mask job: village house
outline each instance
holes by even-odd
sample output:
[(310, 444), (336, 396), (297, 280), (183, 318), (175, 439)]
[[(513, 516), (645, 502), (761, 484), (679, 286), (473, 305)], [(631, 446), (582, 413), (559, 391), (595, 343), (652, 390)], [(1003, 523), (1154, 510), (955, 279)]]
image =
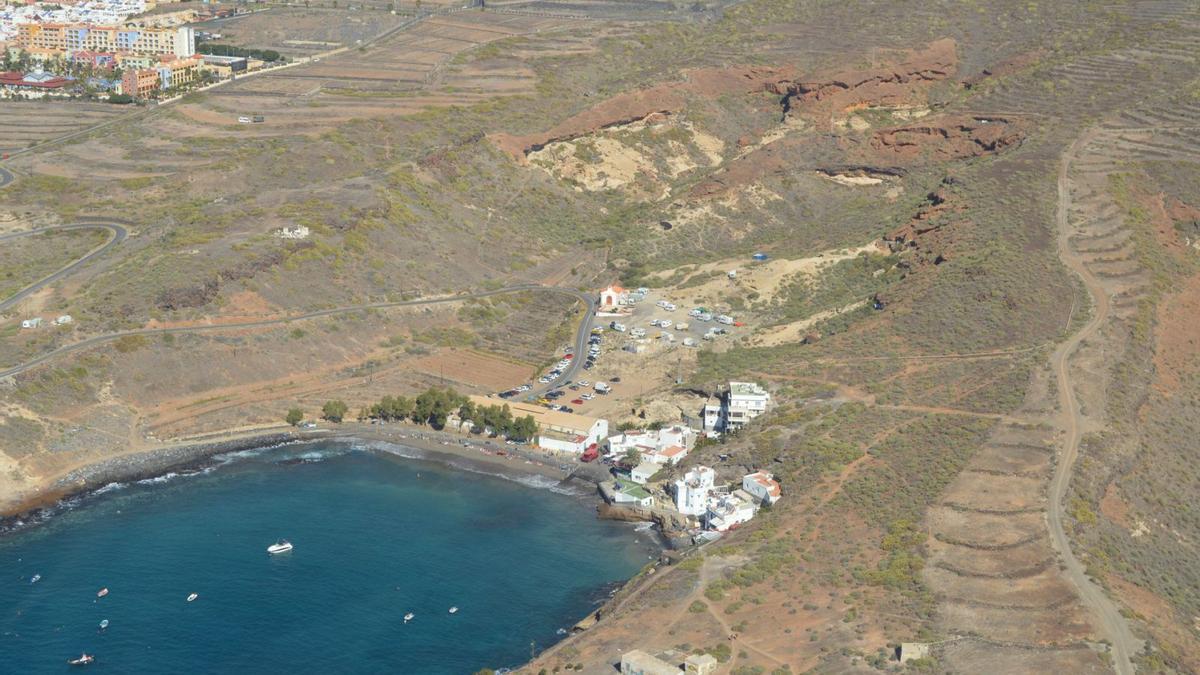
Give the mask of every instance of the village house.
[(538, 428), (537, 445), (543, 449), (580, 454), (604, 441), (608, 431), (608, 423), (606, 419), (551, 410), (540, 406), (519, 402), (505, 401), (479, 396), (470, 396), (471, 400), (478, 406), (507, 405), (514, 417), (532, 416)]
[(608, 438), (609, 455), (620, 457), (624, 455), (632, 448), (640, 453), (642, 461), (663, 465), (668, 464), (676, 464), (683, 460), (696, 442), (697, 432), (687, 426), (675, 425), (657, 430), (630, 430)]
[(719, 433), (737, 430), (766, 411), (770, 400), (770, 394), (762, 387), (756, 383), (731, 381), (727, 390), (714, 401), (707, 402), (703, 410), (703, 428), (706, 433)]
[(662, 469), (661, 465), (644, 461), (630, 470), (630, 478), (634, 483), (641, 484), (645, 484), (657, 473)]
[(716, 474), (712, 467), (698, 466), (686, 473), (682, 478), (674, 481), (675, 502), (676, 510), (685, 515), (700, 516), (706, 512), (708, 496), (715, 486)]
[(199, 76), (201, 60), (194, 58), (174, 59), (157, 64), (156, 69), (160, 77), (160, 89), (168, 89), (180, 87), (196, 82)]
[(21, 327), (24, 329), (30, 329), (37, 328), (41, 326), (43, 321), (41, 317), (36, 317), (28, 319), (21, 321)]
[(742, 482), (742, 489), (761, 503), (771, 505), (777, 502), (781, 495), (781, 486), (774, 478), (772, 474), (762, 471), (745, 475)]
[(756, 509), (754, 498), (742, 490), (737, 490), (732, 493), (716, 495), (708, 500), (704, 517), (704, 524), (707, 529), (723, 532), (753, 519)]
[(616, 504), (620, 504), (633, 505), (646, 508), (654, 507), (654, 497), (642, 486), (632, 482), (622, 480), (619, 478), (615, 480), (612, 501)]

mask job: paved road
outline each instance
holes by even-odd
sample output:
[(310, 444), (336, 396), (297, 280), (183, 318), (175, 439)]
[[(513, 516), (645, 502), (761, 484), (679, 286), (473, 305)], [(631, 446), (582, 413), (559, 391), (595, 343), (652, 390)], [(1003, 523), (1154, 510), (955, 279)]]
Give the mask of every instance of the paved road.
[(588, 343), (596, 309), (596, 300), (593, 296), (576, 292), (575, 296), (585, 304), (585, 313), (576, 332), (574, 344), (574, 357), (567, 368), (559, 377), (547, 384), (534, 388), (524, 396), (527, 400), (534, 399), (547, 392), (575, 379), (582, 369), (588, 347)]
[[(274, 319), (187, 327), (127, 330), (96, 336), (71, 344), (66, 345), (21, 364), (0, 371), (0, 378), (18, 374), (63, 355), (83, 350), (127, 336), (149, 336), (171, 334), (184, 334), (264, 327), (373, 309), (441, 304), (518, 292), (543, 292), (570, 296), (585, 303), (589, 311), (577, 330), (576, 343), (585, 345), (590, 328), (591, 309), (594, 302), (591, 296), (573, 289), (533, 284), (525, 284), (491, 290), (429, 299), (365, 304), (334, 308)], [(562, 374), (565, 379), (573, 371)]]
[(11, 183), (15, 178), (14, 174), (10, 171), (0, 166), (0, 188), (4, 187)]
[(1059, 404), (1066, 436), (1051, 484), (1050, 501), (1047, 516), (1052, 542), (1060, 555), (1064, 566), (1064, 572), (1076, 587), (1082, 600), (1091, 609), (1101, 631), (1112, 643), (1112, 658), (1114, 669), (1121, 675), (1133, 675), (1135, 669), (1130, 658), (1141, 649), (1141, 641), (1135, 638), (1126, 620), (1104, 590), (1090, 580), (1082, 565), (1072, 552), (1063, 524), (1063, 502), (1068, 489), (1082, 434), (1081, 426), (1082, 420), (1069, 367), (1069, 359), (1083, 341), (1093, 336), (1108, 317), (1110, 306), (1110, 298), (1099, 282), (1070, 247), (1071, 230), (1069, 220), (1070, 203), (1069, 168), (1076, 154), (1090, 139), (1090, 132), (1076, 140), (1062, 156), (1058, 173), (1058, 201), (1056, 217), (1059, 234), (1059, 253), (1064, 263), (1080, 278), (1094, 302), (1095, 311), (1088, 323), (1056, 350), (1051, 357), (1051, 364), (1057, 379)]
[[(0, 301), (0, 313), (4, 312), (37, 291), (69, 275), (86, 263), (124, 241), (128, 234), (124, 224), (110, 221), (85, 221), (77, 223), (49, 226), (22, 232), (0, 235), (0, 242), (50, 232), (95, 229), (103, 229), (111, 234), (106, 242), (90, 251), (86, 254), (51, 274), (27, 286), (8, 298)], [(1, 187), (7, 183), (0, 183)]]

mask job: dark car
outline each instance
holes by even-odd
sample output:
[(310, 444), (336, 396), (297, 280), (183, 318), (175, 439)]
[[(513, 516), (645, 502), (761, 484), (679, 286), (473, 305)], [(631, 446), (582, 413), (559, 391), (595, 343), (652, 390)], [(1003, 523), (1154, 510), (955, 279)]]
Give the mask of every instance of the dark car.
[(618, 384), (621, 380), (622, 379), (618, 376), (614, 376), (609, 380), (612, 382), (618, 382)]
[(589, 370), (593, 367), (593, 363), (591, 362), (586, 362), (583, 367), (585, 370)]
[(574, 413), (575, 412), (574, 408), (569, 407), (565, 406), (560, 406), (560, 412)]

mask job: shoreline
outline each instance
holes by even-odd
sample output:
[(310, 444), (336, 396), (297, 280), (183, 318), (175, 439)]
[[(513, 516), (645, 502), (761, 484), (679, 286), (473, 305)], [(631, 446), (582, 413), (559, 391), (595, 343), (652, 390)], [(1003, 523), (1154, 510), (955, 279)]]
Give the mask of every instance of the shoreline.
[[(508, 446), (499, 441), (407, 424), (376, 424), (347, 423), (337, 426), (310, 431), (286, 430), (265, 431), (238, 437), (183, 443), (101, 459), (76, 469), (0, 508), (0, 537), (52, 516), (66, 502), (96, 494), (109, 485), (156, 478), (174, 471), (205, 468), (212, 457), (227, 453), (299, 444), (331, 442), (361, 445), (372, 451), (437, 463), (456, 470), (496, 476), (520, 482), (521, 477), (540, 477), (548, 481), (587, 483), (594, 492), (596, 481), (605, 479), (596, 466), (580, 463), (574, 458), (548, 456), (519, 446)], [(402, 452), (403, 448), (416, 451), (415, 456)]]

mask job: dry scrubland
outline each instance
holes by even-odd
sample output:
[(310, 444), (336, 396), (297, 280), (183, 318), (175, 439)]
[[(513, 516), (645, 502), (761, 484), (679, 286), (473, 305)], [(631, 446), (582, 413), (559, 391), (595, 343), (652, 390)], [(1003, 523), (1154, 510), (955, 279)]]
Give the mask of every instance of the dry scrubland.
[[(1146, 648), (1134, 657), (1144, 671), (1200, 669), (1193, 467), (1197, 390), (1194, 310), (1200, 303), (1200, 150), (1199, 13), (1191, 3), (799, 3), (756, 0), (698, 12), (693, 22), (657, 4), (549, 3), (431, 17), (366, 46), (276, 74), (246, 79), (11, 163), (20, 174), (0, 208), (8, 228), (119, 214), (136, 221), (121, 248), (30, 300), (30, 306), (77, 316), (72, 332), (16, 332), (16, 311), (1, 324), (0, 363), (11, 365), (87, 336), (140, 327), (211, 325), (534, 281), (590, 289), (613, 278), (715, 303), (749, 319), (747, 330), (690, 358), (683, 388), (663, 368), (644, 370), (635, 407), (711, 389), (728, 378), (757, 378), (774, 388), (777, 409), (744, 433), (696, 453), (727, 476), (766, 467), (783, 480), (787, 500), (749, 526), (675, 567), (644, 575), (595, 628), (540, 657), (533, 669), (609, 672), (622, 648), (709, 650), (736, 673), (886, 669), (889, 644), (913, 640), (937, 642), (931, 658), (909, 667), (944, 672), (1101, 672), (1109, 669), (1108, 626), (1062, 571), (1044, 517), (1066, 427), (1049, 361), (1055, 347), (1095, 317), (1104, 319), (1067, 364), (1086, 433), (1067, 500), (1068, 530), (1091, 575), (1112, 593)], [(11, 495), (101, 456), (192, 433), (276, 422), (292, 404), (313, 411), (334, 395), (358, 405), (444, 381), (484, 391), (528, 377), (568, 341), (579, 306), (526, 293), (433, 307), (368, 311), (260, 328), (120, 340), (21, 373), (0, 387), (0, 489)], [(279, 40), (271, 13), (314, 41), (358, 35), (363, 13), (276, 8), (229, 27), (239, 40)], [(720, 280), (727, 263), (766, 250), (779, 267), (739, 284)], [(74, 249), (25, 243), (27, 284)], [(1055, 222), (1061, 157), (1080, 138), (1065, 172), (1066, 232)], [(11, 125), (48, 124), (33, 105), (10, 107)], [(283, 243), (273, 229), (305, 224), (309, 240)], [(850, 248), (862, 254), (815, 265), (814, 255)], [(1082, 265), (1086, 287), (1104, 290), (1096, 304), (1065, 262)], [(247, 112), (266, 114), (264, 125), (235, 124)]]

